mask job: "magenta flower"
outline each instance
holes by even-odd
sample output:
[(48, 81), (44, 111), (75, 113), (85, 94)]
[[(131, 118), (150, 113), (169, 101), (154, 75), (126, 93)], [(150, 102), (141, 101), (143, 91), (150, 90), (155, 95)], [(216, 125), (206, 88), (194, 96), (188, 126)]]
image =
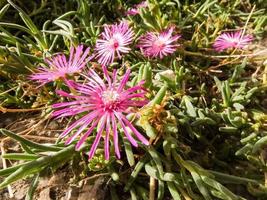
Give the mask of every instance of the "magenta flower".
[(125, 14), (127, 15), (125, 16), (134, 16), (138, 14), (139, 14), (139, 10), (136, 8), (133, 8), (129, 9), (128, 12), (127, 10)]
[(104, 32), (101, 33), (102, 38), (97, 40), (96, 43), (96, 57), (98, 58), (98, 62), (104, 65), (107, 65), (113, 62), (116, 55), (120, 58), (122, 53), (127, 53), (131, 50), (128, 46), (132, 42), (134, 35), (134, 33), (131, 28), (129, 28), (128, 24), (125, 22), (121, 22), (118, 24), (110, 25), (106, 25), (104, 28)]
[(71, 47), (70, 50), (70, 54), (68, 60), (67, 60), (66, 56), (62, 54), (60, 55), (55, 56), (50, 59), (46, 59), (45, 61), (49, 66), (49, 68), (45, 67), (40, 67), (38, 68), (39, 72), (32, 74), (29, 78), (38, 82), (41, 83), (41, 86), (47, 83), (57, 80), (61, 78), (65, 79), (67, 75), (72, 75), (72, 74), (80, 72), (82, 68), (84, 68), (87, 63), (92, 57), (88, 57), (89, 52), (90, 48), (87, 48), (84, 52), (83, 49), (83, 45), (79, 45), (77, 48)]
[(182, 36), (178, 35), (172, 36), (173, 31), (175, 27), (172, 27), (160, 33), (153, 32), (149, 32), (140, 38), (140, 40), (138, 46), (141, 50), (144, 55), (151, 58), (156, 57), (160, 57), (160, 59), (161, 59), (169, 54), (170, 54), (174, 53), (179, 45), (175, 42)]
[(142, 1), (142, 2), (136, 5), (132, 8), (127, 11), (126, 14), (128, 16), (134, 16), (138, 14), (140, 14), (140, 10), (141, 8), (145, 8), (148, 7), (148, 3), (146, 1)]
[(216, 39), (213, 45), (216, 51), (222, 51), (226, 49), (233, 48), (241, 49), (247, 45), (253, 40), (253, 36), (251, 35), (243, 35), (243, 38), (242, 35), (243, 31), (237, 31), (235, 32), (223, 33), (219, 36)]
[(145, 96), (146, 91), (141, 85), (145, 82), (141, 82), (137, 85), (126, 89), (126, 84), (130, 76), (130, 70), (127, 70), (120, 82), (117, 82), (117, 71), (113, 72), (112, 79), (108, 74), (107, 70), (104, 66), (103, 69), (105, 82), (94, 70), (90, 69), (87, 77), (86, 78), (87, 82), (84, 84), (76, 83), (72, 81), (69, 81), (72, 86), (80, 95), (69, 94), (60, 90), (56, 92), (63, 97), (73, 98), (73, 101), (54, 104), (52, 107), (59, 110), (53, 112), (53, 116), (59, 117), (73, 116), (81, 114), (85, 114), (83, 116), (72, 124), (62, 133), (60, 137), (65, 137), (73, 131), (73, 135), (66, 140), (66, 144), (70, 144), (79, 136), (84, 132), (76, 145), (77, 151), (97, 126), (96, 137), (89, 152), (89, 159), (92, 158), (102, 137), (104, 138), (105, 159), (109, 159), (110, 155), (109, 151), (110, 137), (112, 134), (116, 156), (120, 158), (118, 130), (118, 125), (122, 128), (127, 138), (133, 146), (138, 146), (136, 139), (133, 136), (140, 140), (143, 144), (148, 145), (149, 143), (147, 139), (139, 132), (127, 118), (125, 114), (132, 113), (134, 108), (145, 106), (148, 102)]

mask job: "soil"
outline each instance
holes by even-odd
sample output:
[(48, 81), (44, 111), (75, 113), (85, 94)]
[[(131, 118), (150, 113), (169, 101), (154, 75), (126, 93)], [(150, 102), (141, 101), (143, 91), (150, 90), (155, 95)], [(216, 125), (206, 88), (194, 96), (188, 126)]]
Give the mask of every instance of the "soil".
[[(50, 173), (41, 175), (37, 188), (34, 194), (34, 199), (37, 200), (101, 200), (105, 199), (106, 194), (105, 185), (104, 177), (99, 177), (91, 181), (85, 179), (78, 182), (75, 179), (74, 173), (70, 171), (68, 163), (52, 174)], [(40, 124), (40, 114), (24, 114), (6, 113), (0, 115), (0, 128), (5, 128), (23, 136), (24, 137), (36, 142), (49, 143), (54, 143), (61, 131), (60, 124), (59, 122), (52, 120), (47, 120)], [(32, 177), (27, 178), (16, 182), (10, 186), (10, 193), (7, 188), (0, 190), (0, 200), (24, 200), (30, 185)], [(20, 145), (12, 140), (7, 139), (1, 134), (0, 140), (4, 141), (4, 149), (6, 153), (17, 152), (21, 152)], [(11, 163), (6, 160), (8, 166), (15, 165), (19, 162), (13, 162)], [(3, 160), (1, 157), (0, 162), (0, 168), (3, 169)], [(0, 178), (1, 183), (4, 178)]]

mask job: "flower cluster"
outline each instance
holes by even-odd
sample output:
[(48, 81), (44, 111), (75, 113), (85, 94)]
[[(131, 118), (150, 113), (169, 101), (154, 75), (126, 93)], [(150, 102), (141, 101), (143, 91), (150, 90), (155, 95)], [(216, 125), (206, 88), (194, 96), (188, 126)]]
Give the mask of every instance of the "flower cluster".
[[(96, 42), (94, 52), (94, 56), (89, 56), (90, 48), (86, 48), (82, 45), (75, 47), (71, 47), (69, 57), (61, 53), (45, 60), (48, 67), (39, 67), (37, 72), (28, 77), (42, 85), (51, 82), (59, 80), (63, 80), (73, 93), (69, 93), (64, 90), (60, 89), (55, 92), (60, 96), (72, 100), (66, 102), (56, 103), (52, 105), (53, 111), (52, 115), (57, 118), (73, 116), (79, 116), (79, 119), (71, 124), (61, 135), (62, 138), (71, 135), (66, 141), (67, 145), (77, 140), (76, 149), (80, 149), (90, 135), (96, 130), (95, 139), (89, 151), (89, 158), (93, 158), (102, 137), (104, 141), (105, 158), (110, 159), (110, 143), (112, 138), (115, 153), (118, 158), (121, 158), (119, 140), (120, 142), (119, 129), (123, 130), (126, 137), (133, 146), (138, 146), (137, 139), (144, 145), (149, 145), (148, 140), (136, 129), (131, 121), (127, 116), (135, 112), (136, 109), (145, 106), (148, 102), (146, 95), (147, 91), (143, 88), (144, 80), (132, 87), (127, 87), (127, 83), (130, 77), (130, 69), (126, 70), (125, 74), (120, 80), (116, 70), (113, 71), (111, 76), (106, 67), (118, 59), (121, 59), (123, 55), (130, 53), (135, 36), (134, 31), (125, 20), (121, 22), (111, 25), (105, 25), (100, 37)], [(162, 58), (174, 54), (179, 46), (178, 41), (181, 35), (175, 33), (175, 27), (172, 26), (159, 32), (147, 32), (138, 39), (136, 47), (140, 49), (141, 53), (146, 57), (151, 59)], [(237, 48), (241, 49), (248, 45), (253, 39), (251, 35), (246, 35), (241, 31), (236, 32), (224, 33), (219, 36), (215, 41), (213, 45), (214, 49), (219, 52), (231, 48)], [(101, 75), (91, 68), (85, 75), (84, 71), (86, 64), (94, 58), (103, 66)], [(132, 10), (128, 10), (133, 14), (134, 12), (138, 13), (140, 8), (144, 8), (148, 5), (144, 2), (138, 5)], [(85, 79), (85, 83), (75, 82), (75, 78), (70, 79), (69, 77), (77, 75)]]
[[(121, 24), (116, 24), (108, 26), (105, 26), (104, 31), (101, 35), (101, 39), (97, 40), (95, 49), (96, 53), (96, 57), (98, 58), (98, 62), (104, 65), (108, 65), (112, 63), (117, 55), (120, 60), (122, 54), (129, 53), (131, 49), (127, 46), (133, 41), (134, 34), (132, 30), (125, 21), (120, 23)], [(177, 41), (181, 36), (179, 35), (173, 35), (174, 27), (171, 27), (159, 33), (157, 32), (148, 32), (144, 35), (140, 37), (139, 42), (137, 46), (146, 57), (153, 58), (160, 57), (161, 59), (166, 56), (175, 52), (178, 46)]]

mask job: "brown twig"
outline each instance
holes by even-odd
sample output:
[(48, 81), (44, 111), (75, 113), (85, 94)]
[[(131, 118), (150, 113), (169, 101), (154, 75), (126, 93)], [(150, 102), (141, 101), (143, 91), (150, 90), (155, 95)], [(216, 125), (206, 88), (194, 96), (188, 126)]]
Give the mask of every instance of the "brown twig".
[(1, 106), (0, 107), (0, 111), (4, 113), (9, 112), (14, 112), (12, 113), (19, 112), (31, 112), (36, 111), (43, 110), (47, 107), (36, 108), (24, 109), (13, 109), (5, 108)]

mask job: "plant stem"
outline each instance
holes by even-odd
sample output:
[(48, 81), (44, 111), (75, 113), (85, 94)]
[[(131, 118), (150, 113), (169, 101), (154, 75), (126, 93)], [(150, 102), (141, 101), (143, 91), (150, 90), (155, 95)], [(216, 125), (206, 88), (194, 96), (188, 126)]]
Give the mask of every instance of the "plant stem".
[[(6, 169), (7, 168), (6, 159), (2, 156), (4, 156), (5, 152), (3, 144), (3, 142), (1, 142), (0, 146), (1, 144), (1, 156), (3, 165), (3, 169)], [(11, 198), (15, 197), (14, 196), (12, 188), (9, 184), (7, 187), (10, 199)]]
[(257, 181), (252, 179), (239, 177), (237, 176), (230, 175), (219, 172), (214, 171), (210, 170), (207, 171), (214, 175), (216, 179), (220, 179), (220, 180), (228, 183), (237, 184), (249, 184), (247, 183), (257, 184), (258, 186), (259, 182)]
[(149, 188), (150, 189), (149, 192), (149, 200), (155, 200), (155, 186), (156, 180), (152, 177), (150, 177), (150, 181)]

